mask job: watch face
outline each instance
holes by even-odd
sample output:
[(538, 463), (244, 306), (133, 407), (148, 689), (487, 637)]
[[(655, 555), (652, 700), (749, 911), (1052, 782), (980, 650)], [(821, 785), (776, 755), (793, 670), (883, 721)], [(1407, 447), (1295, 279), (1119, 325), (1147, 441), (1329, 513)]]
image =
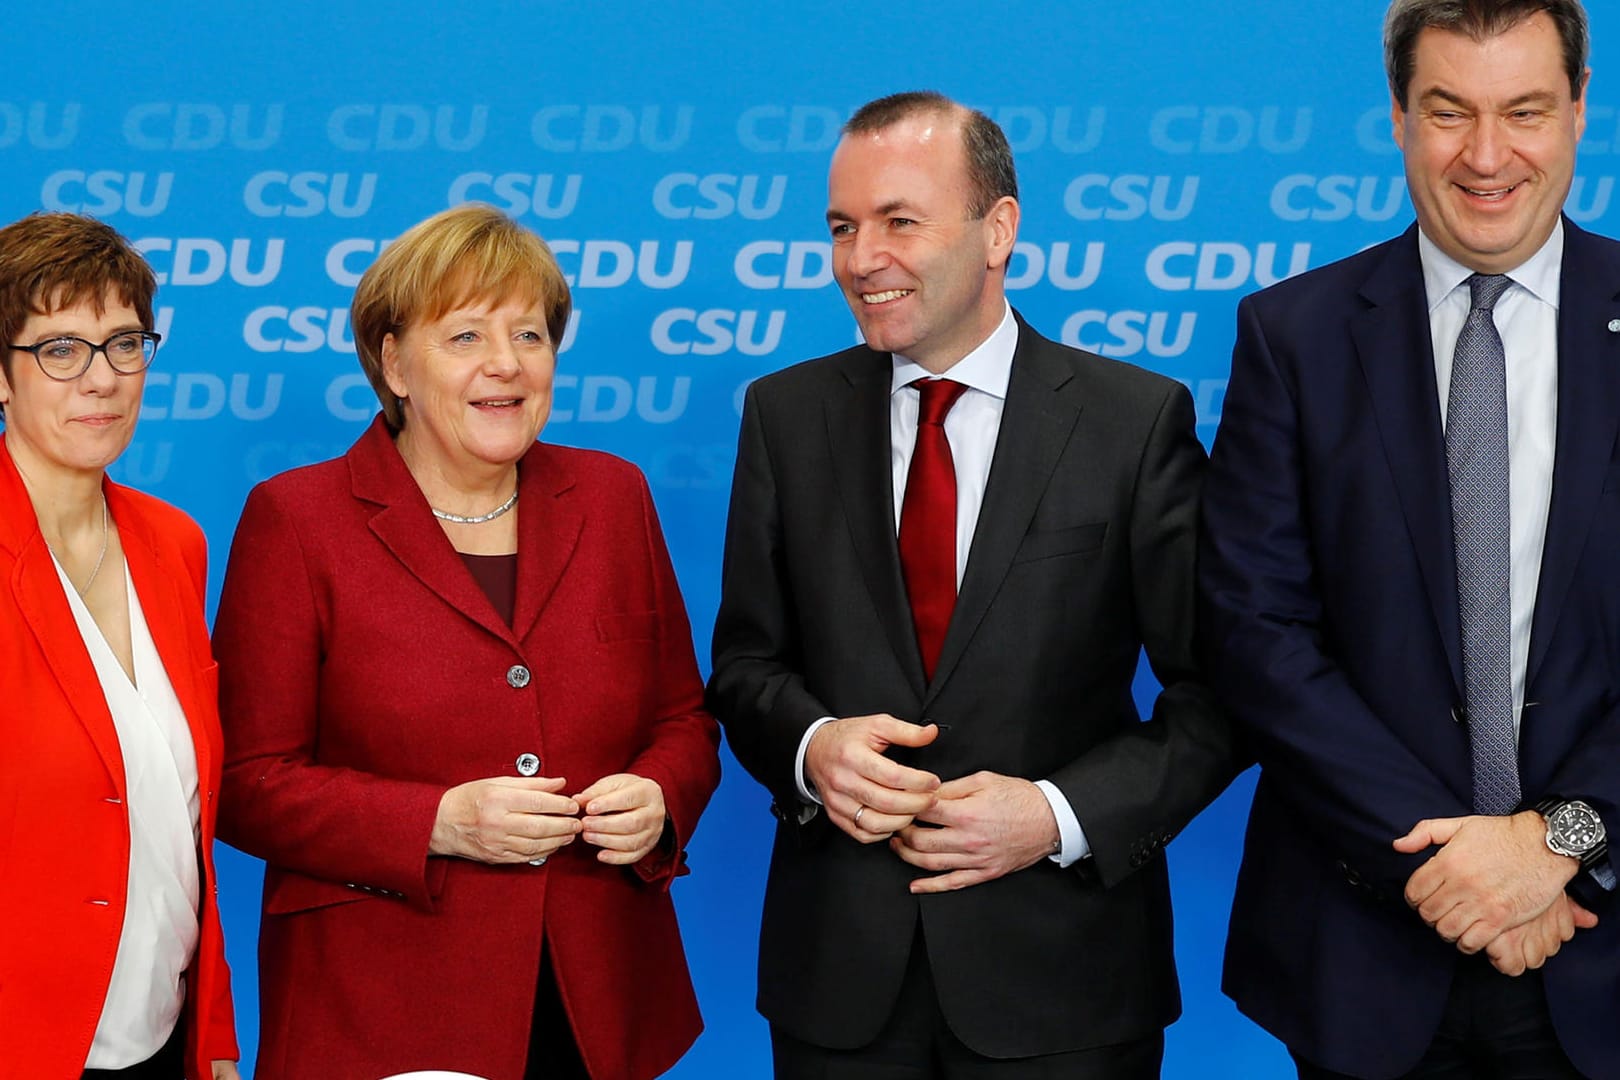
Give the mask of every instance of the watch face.
[(1572, 801), (1556, 809), (1548, 820), (1549, 829), (1560, 845), (1577, 854), (1589, 851), (1605, 838), (1605, 830), (1601, 820), (1591, 807), (1579, 801)]

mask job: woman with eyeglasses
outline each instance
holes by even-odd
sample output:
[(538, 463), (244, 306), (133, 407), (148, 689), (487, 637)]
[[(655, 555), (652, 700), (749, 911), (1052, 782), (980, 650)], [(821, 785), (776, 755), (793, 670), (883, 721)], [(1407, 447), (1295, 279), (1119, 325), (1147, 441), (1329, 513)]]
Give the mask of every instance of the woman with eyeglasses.
[(221, 762), (216, 675), (204, 617), (205, 541), (198, 526), (181, 511), (108, 479), (105, 470), (129, 444), (159, 336), (153, 332), (154, 273), (115, 230), (88, 217), (37, 213), (0, 230), (0, 930), (0, 1080), (235, 1080), (237, 1049), (211, 857)]

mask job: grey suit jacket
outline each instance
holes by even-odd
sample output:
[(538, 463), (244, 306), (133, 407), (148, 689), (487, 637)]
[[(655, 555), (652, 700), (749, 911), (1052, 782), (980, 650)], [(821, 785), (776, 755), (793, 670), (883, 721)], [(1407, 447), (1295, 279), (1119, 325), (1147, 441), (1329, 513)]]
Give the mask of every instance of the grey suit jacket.
[[(868, 1043), (888, 1017), (920, 922), (940, 1002), (957, 1036), (981, 1054), (1017, 1057), (1109, 1044), (1153, 1033), (1179, 1015), (1164, 844), (1225, 786), (1235, 768), (1228, 726), (1194, 668), (1192, 591), (1197, 502), (1205, 460), (1186, 389), (1165, 378), (1046, 341), (1020, 320), (1019, 340), (988, 484), (953, 618), (933, 681), (925, 682), (899, 563), (889, 454), (890, 357), (861, 346), (762, 378), (747, 392), (733, 489), (709, 698), (739, 761), (774, 794), (779, 819), (761, 931), (759, 1010), (797, 1038), (832, 1048)], [(950, 725), (932, 746), (894, 755), (947, 780), (981, 770), (1057, 783), (1087, 832), (1095, 856), (1064, 870), (1046, 860), (1014, 875), (947, 894), (913, 898), (906, 887), (917, 872), (882, 845), (861, 846), (818, 816), (800, 825), (793, 767), (797, 744), (816, 718), (880, 713)], [(1136, 712), (1131, 686), (1144, 645), (1164, 690), (1146, 723)]]

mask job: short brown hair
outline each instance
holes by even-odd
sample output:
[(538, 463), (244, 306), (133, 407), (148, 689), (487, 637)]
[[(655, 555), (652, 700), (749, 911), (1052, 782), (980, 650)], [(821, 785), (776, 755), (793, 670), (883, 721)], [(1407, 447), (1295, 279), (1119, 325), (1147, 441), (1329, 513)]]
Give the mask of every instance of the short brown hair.
[(360, 363), (380, 401), (387, 426), (398, 432), (405, 422), (400, 400), (387, 385), (382, 366), (382, 343), (390, 333), (398, 335), (415, 322), (430, 321), (453, 309), (480, 300), (496, 305), (513, 299), (534, 303), (542, 309), (554, 349), (560, 347), (572, 306), (568, 286), (553, 255), (539, 236), (485, 203), (465, 203), (440, 212), (414, 226), (388, 245), (362, 276), (352, 301), (351, 320)]
[(153, 305), (157, 281), (149, 264), (120, 233), (101, 221), (79, 214), (38, 211), (0, 229), (0, 347), (0, 366), (9, 380), (14, 353), (8, 346), (15, 344), (30, 316), (44, 315), (87, 302), (98, 316), (114, 301), (134, 309), (143, 329), (151, 331), (155, 324)]
[(975, 220), (983, 218), (1000, 197), (1017, 198), (1017, 178), (1011, 150), (1004, 133), (997, 124), (982, 112), (962, 106), (937, 91), (907, 91), (875, 100), (859, 108), (844, 125), (844, 134), (858, 134), (880, 131), (914, 117), (930, 115), (952, 116), (959, 120), (970, 188), (969, 217)]
[(1544, 11), (1555, 25), (1561, 42), (1564, 66), (1573, 99), (1581, 99), (1589, 52), (1589, 30), (1587, 17), (1580, 0), (1394, 0), (1387, 13), (1384, 30), (1385, 70), (1394, 99), (1405, 109), (1414, 69), (1417, 40), (1426, 28), (1463, 34), (1479, 43), (1497, 36)]

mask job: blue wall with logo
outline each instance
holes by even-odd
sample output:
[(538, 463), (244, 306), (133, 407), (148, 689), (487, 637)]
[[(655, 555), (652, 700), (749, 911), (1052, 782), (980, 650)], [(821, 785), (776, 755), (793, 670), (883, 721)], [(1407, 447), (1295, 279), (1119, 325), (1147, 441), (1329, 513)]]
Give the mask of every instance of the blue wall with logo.
[[(1021, 171), (1023, 223), (1008, 282), (1013, 302), (1044, 334), (1166, 373), (1192, 388), (1206, 441), (1220, 418), (1237, 299), (1258, 287), (1351, 253), (1406, 227), (1412, 214), (1390, 128), (1378, 41), (1383, 0), (1229, 5), (1192, 0), (886, 6), (726, 0), (604, 3), (362, 4), (347, 0), (288, 0), (245, 8), (161, 0), (119, 7), (65, 0), (10, 6), (0, 87), (0, 220), (43, 207), (95, 213), (137, 241), (160, 273), (160, 351), (134, 442), (113, 473), (190, 511), (210, 534), (213, 588), (247, 489), (274, 473), (343, 452), (376, 409), (357, 364), (346, 314), (353, 284), (383, 242), (432, 212), (468, 198), (493, 202), (550, 240), (576, 292), (547, 440), (608, 449), (636, 461), (651, 479), (703, 657), (716, 604), (721, 540), (742, 387), (759, 374), (854, 342), (854, 324), (831, 280), (824, 214), (826, 166), (839, 124), (859, 103), (896, 90), (930, 86), (985, 110), (1007, 130)], [(771, 825), (764, 794), (731, 761), (676, 894), (708, 1030), (673, 1075), (694, 1078), (768, 1076), (766, 1028), (752, 1011), (754, 939)], [(1169, 1032), (1166, 1076), (1183, 1078), (1292, 1076), (1285, 1054), (1219, 995), (1219, 959), (1251, 780), (1245, 778), (1171, 847), (1186, 1014)], [(1620, 117), (1601, 45), (1620, 23), (1605, 4), (1592, 12), (1598, 63), (1570, 216), (1613, 234)], [(220, 874), (247, 1066), (256, 1042), (255, 947), (259, 864), (225, 849)]]

